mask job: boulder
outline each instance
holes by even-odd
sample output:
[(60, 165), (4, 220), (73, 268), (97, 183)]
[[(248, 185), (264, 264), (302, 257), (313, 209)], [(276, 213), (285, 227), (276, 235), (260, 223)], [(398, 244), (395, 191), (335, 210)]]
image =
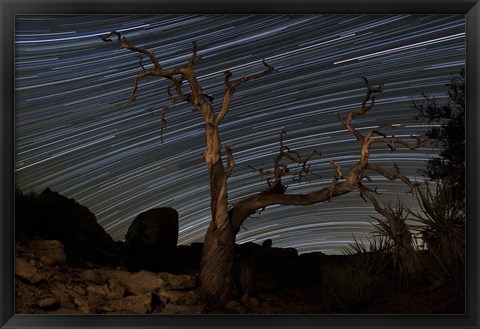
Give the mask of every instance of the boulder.
[(83, 261), (91, 261), (95, 263), (121, 265), (121, 256), (118, 246), (97, 221), (95, 215), (86, 208), (75, 201), (47, 188), (38, 195), (25, 195), (17, 191), (16, 200), (16, 223), (16, 240), (27, 240), (37, 237), (44, 240), (59, 240), (64, 245), (67, 258), (70, 262)]
[(262, 248), (269, 248), (271, 247), (273, 243), (272, 239), (266, 239), (262, 244)]
[(141, 213), (134, 219), (129, 228), (125, 237), (125, 247), (131, 250), (142, 252), (142, 251), (155, 250), (175, 247), (178, 242), (178, 230), (179, 226), (178, 219), (178, 213), (175, 209), (167, 207), (163, 207), (161, 208), (155, 208)]

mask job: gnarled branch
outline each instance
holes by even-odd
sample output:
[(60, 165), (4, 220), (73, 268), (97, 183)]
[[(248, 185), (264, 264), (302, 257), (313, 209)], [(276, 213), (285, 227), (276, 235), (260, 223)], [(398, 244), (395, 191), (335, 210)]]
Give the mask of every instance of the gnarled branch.
[(237, 82), (232, 85), (230, 80), (233, 75), (230, 70), (225, 71), (225, 76), (224, 80), (225, 88), (225, 93), (223, 99), (222, 107), (220, 111), (216, 117), (215, 124), (218, 125), (223, 119), (227, 113), (229, 108), (230, 101), (232, 96), (240, 86), (248, 81), (262, 77), (267, 74), (273, 71), (275, 69), (263, 60), (262, 62), (265, 67), (267, 67), (263, 72), (253, 75), (247, 76), (240, 78)]
[[(320, 176), (311, 171), (309, 161), (314, 155), (320, 155), (320, 151), (314, 150), (307, 158), (302, 158), (298, 152), (290, 150), (284, 143), (284, 137), (286, 133), (283, 129), (280, 134), (280, 144), (279, 151), (275, 157), (274, 162), (274, 166), (272, 170), (250, 166), (254, 170), (259, 172), (262, 176), (265, 175), (273, 174), (273, 183), (271, 183), (271, 179), (266, 179), (269, 184), (269, 188), (262, 193), (269, 193), (267, 192), (277, 193), (280, 191), (284, 193), (286, 189), (281, 180), (286, 176), (291, 176), (293, 181), (300, 181), (308, 175), (315, 175)], [(294, 164), (301, 165), (301, 167), (297, 169), (290, 168), (289, 164)], [(282, 161), (286, 158), (288, 162)]]
[[(286, 132), (281, 132), (280, 149), (275, 159), (274, 167), (275, 179), (274, 184), (264, 192), (241, 199), (230, 209), (230, 217), (236, 230), (240, 227), (241, 223), (258, 209), (263, 209), (268, 206), (276, 204), (287, 205), (307, 205), (330, 200), (335, 197), (355, 190), (360, 191), (360, 196), (365, 200), (370, 200), (378, 212), (385, 216), (391, 216), (386, 209), (382, 208), (374, 196), (377, 192), (377, 188), (373, 189), (363, 186), (363, 181), (372, 182), (367, 170), (373, 171), (383, 176), (389, 180), (400, 180), (408, 186), (411, 192), (414, 185), (407, 177), (401, 174), (398, 167), (394, 166), (396, 172), (392, 174), (375, 164), (369, 162), (371, 146), (375, 143), (386, 143), (394, 152), (396, 145), (401, 145), (411, 150), (419, 148), (423, 137), (417, 136), (417, 143), (413, 144), (396, 137), (389, 137), (380, 130), (387, 125), (382, 125), (369, 131), (363, 136), (351, 123), (356, 116), (364, 115), (373, 108), (375, 104), (373, 94), (383, 92), (383, 84), (374, 87), (363, 77), (367, 87), (366, 94), (359, 110), (351, 110), (344, 121), (337, 115), (339, 119), (348, 131), (360, 141), (360, 159), (345, 173), (340, 165), (334, 161), (330, 161), (335, 167), (336, 174), (330, 185), (319, 190), (305, 194), (285, 194), (284, 190), (277, 190), (278, 186), (283, 186), (280, 181), (284, 175), (289, 174), (288, 166), (281, 160), (285, 158), (295, 163), (302, 164), (303, 172), (310, 172), (306, 162), (311, 158), (302, 159), (298, 153), (287, 148), (282, 141)], [(263, 174), (272, 172), (260, 168), (259, 172)]]
[(140, 48), (130, 44), (125, 37), (121, 38), (121, 33), (117, 31), (112, 31), (107, 34), (100, 37), (103, 41), (110, 42), (113, 40), (109, 39), (111, 36), (116, 35), (118, 40), (119, 47), (122, 49), (128, 49), (132, 51), (147, 55), (154, 66), (156, 71), (160, 71), (162, 68), (155, 55), (152, 51), (146, 49)]

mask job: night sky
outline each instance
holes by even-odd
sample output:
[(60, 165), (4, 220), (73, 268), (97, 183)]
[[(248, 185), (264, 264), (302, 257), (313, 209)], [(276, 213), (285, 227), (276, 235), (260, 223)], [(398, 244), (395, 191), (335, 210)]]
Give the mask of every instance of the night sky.
[[(267, 189), (266, 179), (249, 167), (272, 168), (282, 129), (286, 130), (285, 145), (305, 156), (318, 149), (323, 156), (311, 158), (311, 170), (318, 174), (299, 184), (290, 182), (287, 193), (303, 193), (328, 186), (335, 174), (331, 159), (342, 165), (345, 171), (359, 159), (360, 143), (346, 131), (336, 117), (359, 107), (365, 93), (364, 75), (373, 84), (385, 82), (385, 91), (377, 96), (376, 108), (363, 117), (352, 122), (361, 132), (387, 122), (395, 126), (383, 131), (413, 141), (411, 136), (424, 133), (428, 126), (415, 120), (411, 102), (424, 91), (444, 101), (450, 76), (465, 66), (465, 16), (381, 15), (289, 15), (285, 16), (207, 15), (171, 16), (16, 16), (16, 185), (25, 192), (39, 192), (48, 187), (86, 206), (96, 215), (99, 222), (115, 240), (122, 240), (131, 221), (141, 212), (155, 207), (168, 206), (178, 210), (180, 217), (179, 245), (202, 241), (210, 219), (208, 172), (202, 156), (204, 147), (203, 120), (190, 104), (179, 102), (167, 112), (163, 144), (160, 137), (160, 118), (151, 114), (167, 104), (166, 79), (146, 78), (140, 82), (136, 101), (121, 111), (130, 94), (134, 76), (141, 71), (137, 53), (118, 49), (117, 42), (102, 43), (100, 36), (114, 30), (121, 31), (133, 45), (153, 50), (164, 68), (185, 65), (191, 55), (192, 41), (197, 41), (201, 58), (196, 64), (196, 72), (204, 92), (215, 97), (214, 106), (219, 110), (224, 90), (224, 71), (232, 70), (233, 80), (263, 71), (262, 58), (276, 69), (270, 74), (242, 85), (232, 99), (230, 110), (221, 127), (222, 144), (232, 147), (236, 167), (229, 181), (229, 201)], [(296, 247), (300, 253), (318, 251), (330, 254), (337, 253), (356, 237), (362, 239), (373, 229), (371, 222), (380, 215), (355, 192), (328, 202), (306, 207), (273, 206), (247, 220), (237, 236), (237, 243), (252, 241), (260, 244), (270, 237), (275, 247)], [(411, 151), (399, 147), (395, 153), (383, 146), (372, 149), (371, 161), (393, 172), (394, 163), (411, 179), (422, 180), (418, 172), (435, 151), (427, 148)], [(381, 202), (401, 200), (415, 207), (414, 197), (406, 195), (406, 186), (400, 182), (392, 182), (372, 173), (372, 187), (378, 186)]]

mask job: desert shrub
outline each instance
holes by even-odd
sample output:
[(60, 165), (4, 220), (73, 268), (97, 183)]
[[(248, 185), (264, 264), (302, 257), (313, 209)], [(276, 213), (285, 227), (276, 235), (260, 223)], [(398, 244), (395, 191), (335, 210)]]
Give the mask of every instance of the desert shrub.
[(365, 265), (371, 275), (380, 275), (388, 266), (391, 261), (392, 255), (391, 251), (392, 249), (391, 241), (383, 236), (373, 236), (370, 238), (367, 237), (367, 244), (353, 236), (354, 242), (342, 249), (343, 253), (353, 259), (357, 262), (361, 262), (364, 267)]
[(374, 224), (375, 228), (372, 234), (378, 239), (385, 239), (384, 244), (386, 248), (386, 252), (391, 255), (391, 263), (393, 267), (392, 277), (395, 284), (399, 287), (407, 287), (410, 281), (418, 279), (421, 266), (418, 256), (418, 247), (410, 226), (407, 222), (409, 213), (399, 199), (397, 204), (390, 203), (385, 206), (392, 217), (392, 222), (382, 219), (375, 218), (378, 223)]
[(464, 207), (459, 207), (456, 201), (458, 199), (454, 194), (453, 184), (447, 180), (443, 180), (435, 183), (427, 182), (417, 188), (415, 192), (422, 212), (410, 210), (409, 211), (416, 223), (415, 229), (419, 231), (425, 241), (428, 252), (435, 261), (436, 267), (433, 272), (436, 273), (439, 279), (446, 280), (450, 279), (457, 280), (463, 278), (464, 274), (465, 258), (465, 214)]
[(324, 287), (322, 298), (324, 303), (334, 310), (347, 313), (360, 311), (371, 299), (376, 287), (376, 278), (372, 274), (372, 269), (368, 262), (364, 262), (359, 258), (352, 257), (344, 264), (329, 264), (324, 267), (321, 274)]

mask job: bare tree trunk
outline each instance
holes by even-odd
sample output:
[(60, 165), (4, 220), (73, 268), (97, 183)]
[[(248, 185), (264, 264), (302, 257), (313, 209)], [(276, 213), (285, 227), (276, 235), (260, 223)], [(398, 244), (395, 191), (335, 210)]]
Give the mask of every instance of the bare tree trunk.
[[(215, 302), (228, 300), (233, 298), (233, 285), (232, 266), (235, 250), (235, 234), (229, 218), (228, 209), (227, 181), (229, 169), (225, 170), (221, 160), (220, 154), (216, 154), (215, 158), (216, 162), (211, 166), (207, 155), (206, 156), (206, 161), (209, 168), (210, 178), (211, 202), (212, 219), (205, 236), (200, 272), (200, 281), (202, 289), (210, 300)], [(220, 150), (213, 145), (219, 145), (218, 131), (208, 135), (212, 138), (207, 143), (207, 153), (209, 149)]]
[(205, 292), (210, 300), (216, 302), (229, 300), (233, 298), (233, 284), (232, 267), (235, 251), (235, 234), (231, 224), (220, 228), (215, 225), (214, 221), (211, 221), (205, 237), (201, 263), (200, 280), (202, 290)]

